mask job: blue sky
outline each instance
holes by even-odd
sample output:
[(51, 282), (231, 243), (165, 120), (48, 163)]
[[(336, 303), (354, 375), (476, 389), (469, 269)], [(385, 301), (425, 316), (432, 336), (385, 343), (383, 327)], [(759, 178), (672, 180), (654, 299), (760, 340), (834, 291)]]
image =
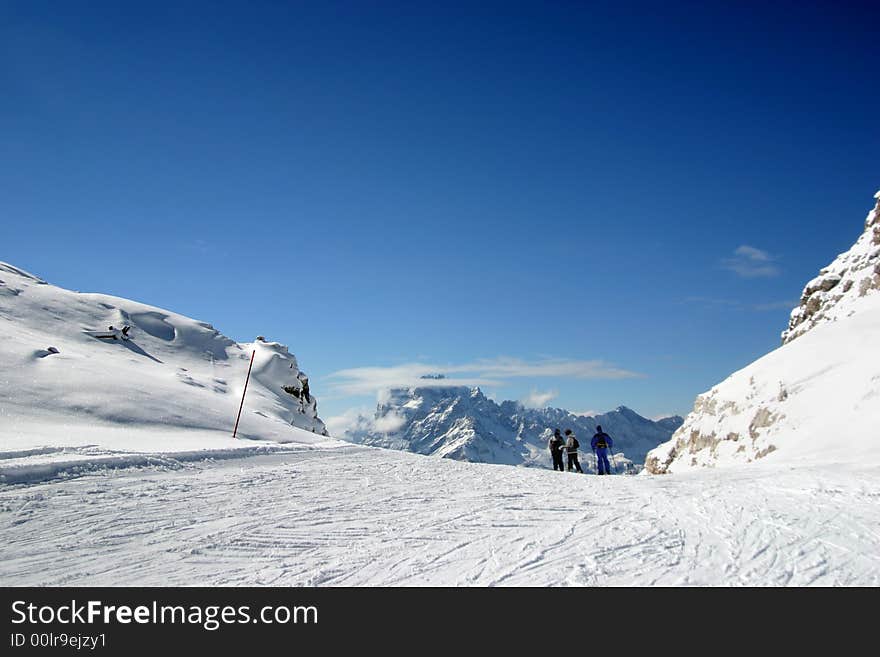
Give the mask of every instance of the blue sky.
[(310, 376), (324, 416), (375, 402), (375, 388), (435, 370), (465, 382), (481, 381), (498, 398), (529, 399), (581, 411), (627, 405), (647, 416), (688, 411), (695, 395), (774, 347), (804, 283), (856, 238), (879, 183), (875, 13), (855, 3), (667, 3), (293, 3), (52, 3), (0, 2), (0, 257), (62, 286), (129, 297), (204, 319), (240, 341), (260, 335), (289, 344)]

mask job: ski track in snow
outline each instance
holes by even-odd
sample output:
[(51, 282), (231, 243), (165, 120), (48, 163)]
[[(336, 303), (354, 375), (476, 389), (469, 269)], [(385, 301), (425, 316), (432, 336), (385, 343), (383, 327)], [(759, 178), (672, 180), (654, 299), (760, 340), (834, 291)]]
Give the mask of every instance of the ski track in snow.
[(877, 469), (753, 466), (656, 477), (603, 477), (451, 461), (378, 449), (343, 447), (226, 460), (93, 471), (71, 479), (0, 486), (0, 582), (4, 585), (443, 585), (879, 585), (880, 581), (880, 474)]

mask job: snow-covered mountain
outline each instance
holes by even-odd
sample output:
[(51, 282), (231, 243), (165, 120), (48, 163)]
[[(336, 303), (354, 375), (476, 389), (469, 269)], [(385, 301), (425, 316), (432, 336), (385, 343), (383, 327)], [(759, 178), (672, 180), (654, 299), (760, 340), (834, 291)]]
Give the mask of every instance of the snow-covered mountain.
[(254, 362), (238, 436), (284, 442), (318, 442), (326, 433), (314, 396), (301, 394), (308, 380), (285, 345), (259, 339), (249, 344), (238, 344), (209, 325), (163, 309), (108, 295), (75, 292), (56, 287), (12, 265), (0, 263), (0, 428), (7, 465), (16, 447), (25, 456), (40, 456), (42, 450), (71, 450), (71, 458), (102, 450), (106, 456), (138, 452), (239, 446), (251, 442), (229, 440), (253, 351)]
[(768, 461), (877, 462), (880, 457), (880, 192), (876, 193), (877, 203), (867, 216), (862, 234), (848, 251), (841, 254), (805, 286), (799, 305), (792, 312), (788, 327), (782, 334), (783, 345), (697, 397), (694, 408), (672, 439), (649, 453), (645, 468), (652, 473), (676, 472), (696, 466), (713, 466), (752, 461), (766, 457)]
[(669, 438), (682, 422), (680, 417), (665, 418), (655, 423), (622, 406), (611, 412), (593, 416), (576, 415), (566, 410), (554, 408), (530, 409), (517, 402), (505, 401), (499, 404), (485, 396), (479, 388), (445, 387), (426, 382), (426, 387), (389, 390), (378, 405), (373, 418), (361, 416), (342, 438), (356, 443), (433, 455), (462, 461), (520, 465), (551, 465), (546, 443), (554, 428), (572, 429), (582, 445), (582, 465), (596, 469), (587, 444), (598, 424), (614, 438), (618, 461), (622, 465), (641, 464), (648, 451)]

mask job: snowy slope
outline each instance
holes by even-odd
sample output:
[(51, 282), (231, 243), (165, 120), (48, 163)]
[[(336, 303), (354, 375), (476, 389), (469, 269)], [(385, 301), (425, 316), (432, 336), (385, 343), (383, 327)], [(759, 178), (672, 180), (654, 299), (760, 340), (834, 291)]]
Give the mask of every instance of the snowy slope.
[[(52, 463), (102, 460), (122, 464), (144, 459), (143, 454), (253, 448), (251, 440), (232, 440), (230, 436), (252, 351), (256, 354), (239, 436), (278, 442), (310, 444), (323, 441), (326, 430), (318, 415), (314, 396), (305, 404), (282, 388), (299, 391), (303, 379), (295, 357), (281, 344), (258, 340), (251, 344), (237, 344), (207, 324), (169, 311), (112, 296), (78, 293), (58, 288), (11, 265), (0, 262), (0, 457), (0, 473), (21, 476), (25, 472), (50, 471)], [(129, 340), (121, 339), (120, 328), (130, 325)], [(117, 339), (95, 337), (116, 334)]]
[(643, 463), (646, 452), (669, 438), (682, 421), (679, 417), (666, 418), (657, 422), (649, 420), (622, 406), (613, 411), (595, 416), (576, 415), (562, 409), (529, 409), (516, 402), (506, 401), (499, 404), (486, 397), (479, 388), (430, 386), (391, 390), (385, 394), (372, 418), (361, 417), (342, 437), (355, 443), (427, 454), (463, 461), (515, 465), (534, 465), (551, 467), (547, 442), (554, 428), (572, 429), (582, 445), (582, 459), (589, 469), (595, 470), (595, 462), (587, 446), (598, 424), (614, 438), (616, 456), (621, 466)]
[(800, 305), (793, 310), (788, 328), (783, 334), (784, 345), (741, 370), (696, 399), (694, 409), (670, 441), (650, 452), (645, 468), (652, 473), (679, 472), (693, 467), (726, 465), (763, 459), (779, 463), (828, 462), (880, 462), (880, 191), (877, 205), (868, 215), (863, 232), (852, 248), (839, 256), (805, 287)]

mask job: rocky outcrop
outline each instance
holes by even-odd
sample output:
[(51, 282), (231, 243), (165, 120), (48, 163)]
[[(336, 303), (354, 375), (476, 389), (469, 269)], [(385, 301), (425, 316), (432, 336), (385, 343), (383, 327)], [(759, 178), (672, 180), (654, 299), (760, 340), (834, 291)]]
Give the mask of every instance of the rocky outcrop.
[(790, 342), (821, 322), (834, 321), (846, 315), (851, 309), (852, 302), (880, 288), (880, 191), (875, 196), (877, 203), (867, 216), (863, 233), (850, 250), (840, 255), (829, 265), (821, 270), (819, 275), (808, 283), (803, 290), (799, 305), (792, 311), (788, 327), (782, 334), (783, 344)]
[(317, 400), (310, 392), (308, 376), (299, 369), (298, 362), (294, 354), (290, 353), (286, 345), (266, 340), (263, 336), (259, 336), (252, 345), (258, 356), (255, 360), (252, 376), (254, 380), (261, 382), (266, 389), (273, 392), (280, 399), (276, 409), (277, 415), (294, 426), (322, 435), (329, 435), (325, 425), (318, 415)]

